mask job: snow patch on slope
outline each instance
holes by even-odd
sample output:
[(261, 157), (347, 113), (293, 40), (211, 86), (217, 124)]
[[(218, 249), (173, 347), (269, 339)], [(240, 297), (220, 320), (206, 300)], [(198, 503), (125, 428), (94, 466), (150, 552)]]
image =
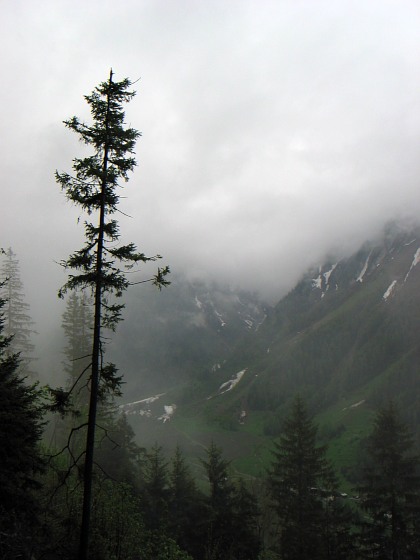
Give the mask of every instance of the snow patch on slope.
[(395, 279), (390, 285), (384, 294), (383, 297), (383, 298), (386, 302), (390, 296), (391, 296), (395, 288), (397, 282)]
[(351, 405), (347, 408), (347, 407), (343, 408), (342, 411), (345, 411), (349, 409), (359, 408), (358, 407), (365, 403), (365, 400), (361, 400)]
[(219, 388), (219, 394), (223, 394), (233, 389), (239, 382), (245, 373), (246, 371), (246, 367), (245, 369), (240, 371), (230, 380), (222, 384)]
[(358, 277), (356, 280), (356, 282), (358, 282), (362, 283), (368, 267), (370, 256), (371, 258), (372, 250), (367, 257), (367, 258), (363, 267), (363, 268)]
[[(338, 263), (332, 265), (331, 269), (325, 272), (326, 273), (321, 273), (323, 267), (319, 267), (319, 274), (317, 278), (311, 279), (312, 284), (312, 288), (321, 289), (321, 299), (325, 296), (326, 291), (328, 291), (330, 286), (329, 283), (330, 277), (336, 267)], [(323, 291), (323, 282), (325, 286), (325, 291)], [(324, 283), (323, 281), (324, 278)]]
[(408, 272), (404, 280), (405, 283), (409, 275), (412, 270), (420, 261), (420, 248), (418, 248), (414, 256), (412, 263)]
[(329, 280), (332, 273), (336, 267), (338, 263), (334, 263), (336, 264), (333, 264), (331, 269), (323, 274), (326, 284), (326, 290), (330, 289), (329, 288)]
[(319, 268), (319, 273), (318, 277), (311, 280), (312, 284), (312, 287), (315, 288), (322, 289), (322, 282), (321, 269), (321, 265)]
[(150, 404), (155, 401), (159, 399), (161, 397), (165, 395), (165, 393), (161, 393), (154, 396), (150, 397), (140, 400), (120, 405), (119, 406), (120, 409), (124, 409), (133, 407), (140, 404)]
[(220, 323), (221, 327), (223, 327), (227, 324), (226, 323), (223, 318), (222, 314), (221, 314), (215, 309), (214, 308), (214, 312), (216, 316)]
[(119, 406), (120, 412), (129, 415), (136, 415), (149, 417), (153, 416), (150, 408), (150, 404), (157, 400), (161, 397), (165, 395), (165, 393), (161, 393), (147, 398), (120, 405)]
[(163, 422), (164, 423), (171, 420), (171, 418), (173, 415), (176, 409), (177, 408), (175, 404), (171, 404), (173, 405), (164, 405), (164, 413), (162, 416), (158, 417), (158, 420), (162, 420)]

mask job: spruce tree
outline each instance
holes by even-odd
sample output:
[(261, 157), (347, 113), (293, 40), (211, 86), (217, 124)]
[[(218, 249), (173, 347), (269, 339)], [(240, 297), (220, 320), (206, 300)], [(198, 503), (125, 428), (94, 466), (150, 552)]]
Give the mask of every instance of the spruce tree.
[(362, 508), (367, 512), (362, 527), (362, 544), (366, 557), (397, 560), (406, 560), (420, 557), (420, 458), (414, 454), (413, 439), (406, 424), (402, 420), (393, 402), (378, 410), (374, 420), (373, 430), (366, 443), (367, 463), (364, 469), (362, 482), (359, 490)]
[[(96, 222), (85, 221), (86, 244), (61, 263), (66, 268), (74, 271), (58, 294), (62, 297), (70, 289), (88, 289), (92, 292), (94, 322), (91, 355), (89, 414), (88, 419), (84, 468), (84, 492), (79, 559), (87, 560), (88, 550), (92, 489), (92, 479), (96, 421), (98, 401), (101, 394), (117, 390), (120, 382), (115, 365), (105, 364), (103, 358), (104, 346), (103, 327), (114, 329), (121, 316), (123, 305), (115, 303), (111, 298), (120, 297), (130, 284), (125, 272), (136, 264), (156, 260), (161, 256), (148, 257), (136, 251), (135, 244), (119, 245), (120, 236), (118, 223), (113, 217), (118, 210), (120, 181), (127, 181), (129, 172), (133, 170), (136, 163), (133, 156), (134, 148), (139, 132), (133, 128), (125, 127), (123, 105), (134, 97), (134, 92), (128, 91), (132, 83), (127, 79), (115, 83), (112, 70), (108, 80), (96, 87), (92, 94), (85, 97), (91, 111), (93, 123), (89, 125), (74, 117), (64, 122), (66, 126), (77, 134), (84, 143), (94, 151), (90, 156), (73, 159), (73, 175), (56, 171), (56, 179), (69, 200), (80, 207), (90, 216), (96, 215)], [(164, 277), (169, 271), (168, 266), (158, 270), (151, 281), (160, 288), (168, 283)], [(63, 401), (63, 395), (56, 395)]]
[[(64, 352), (65, 359), (63, 363), (65, 372), (67, 375), (67, 383), (70, 389), (75, 384), (77, 384), (77, 398), (73, 395), (74, 400), (84, 400), (80, 394), (89, 376), (91, 358), (90, 354), (92, 346), (93, 326), (93, 320), (91, 302), (84, 291), (79, 293), (72, 291), (67, 300), (66, 308), (62, 316), (62, 325), (66, 341)], [(80, 374), (83, 377), (79, 380)]]
[(155, 444), (151, 450), (147, 453), (145, 463), (143, 469), (143, 486), (142, 490), (143, 500), (143, 512), (146, 525), (151, 531), (156, 532), (165, 533), (167, 529), (168, 517), (169, 487), (169, 480), (168, 463), (164, 457), (162, 449), (159, 445)]
[(301, 398), (297, 397), (293, 404), (291, 412), (284, 424), (283, 431), (274, 449), (274, 459), (269, 476), (270, 491), (281, 526), (281, 532), (279, 541), (281, 558), (289, 560), (302, 560), (323, 558), (324, 543), (322, 537), (322, 531), (324, 516), (323, 498), (325, 481), (330, 478), (331, 468), (326, 459), (326, 448), (316, 444), (317, 429), (309, 415), (305, 404)]
[(19, 367), (21, 373), (25, 375), (31, 374), (30, 365), (33, 358), (34, 346), (31, 340), (32, 334), (35, 334), (34, 323), (29, 314), (29, 310), (30, 306), (25, 301), (23, 290), (23, 284), (21, 280), (19, 262), (14, 251), (10, 248), (4, 254), (4, 258), (1, 269), (1, 278), (3, 282), (0, 294), (5, 299), (4, 310), (4, 332), (6, 336), (12, 336), (7, 352), (11, 354), (14, 353), (19, 353), (20, 358)]
[(212, 509), (216, 512), (222, 512), (230, 503), (234, 488), (229, 475), (228, 469), (230, 462), (223, 458), (222, 450), (212, 441), (210, 446), (207, 451), (207, 458), (201, 461), (206, 473), (210, 489), (209, 499)]
[(356, 511), (351, 507), (347, 498), (342, 496), (338, 491), (338, 481), (336, 475), (331, 469), (324, 478), (323, 485), (321, 492), (323, 510), (321, 520), (322, 551), (321, 558), (328, 560), (351, 560), (355, 558), (359, 558), (358, 554), (357, 543), (355, 537)]
[[(69, 396), (66, 405), (71, 415), (64, 415), (57, 425), (65, 432), (72, 429), (69, 444), (69, 450), (74, 458), (79, 455), (84, 446), (83, 439), (83, 431), (76, 429), (79, 425), (87, 420), (89, 401), (89, 383), (91, 372), (91, 355), (93, 331), (93, 320), (91, 300), (84, 291), (72, 291), (69, 295), (66, 302), (66, 308), (62, 316), (62, 322), (66, 343), (64, 349), (63, 369), (67, 376), (65, 388), (65, 394)], [(64, 435), (66, 442), (69, 435)]]
[(204, 557), (221, 560), (252, 560), (258, 557), (260, 544), (256, 529), (256, 519), (259, 513), (257, 505), (252, 495), (248, 492), (243, 483), (236, 485), (233, 481), (229, 471), (230, 462), (223, 458), (221, 449), (212, 442), (207, 452), (207, 458), (201, 461), (206, 473), (210, 489), (208, 500), (207, 527), (207, 537), (205, 541)]
[(171, 537), (175, 539), (179, 546), (189, 552), (193, 557), (197, 556), (202, 547), (203, 535), (204, 533), (202, 524), (205, 523), (205, 516), (203, 499), (203, 495), (197, 489), (195, 482), (187, 465), (183, 453), (178, 445), (170, 463), (169, 476), (169, 509), (168, 526)]
[(259, 554), (262, 545), (259, 530), (260, 509), (254, 495), (247, 488), (244, 481), (242, 480), (236, 485), (233, 499), (233, 534), (235, 537), (234, 545), (232, 548), (232, 557), (238, 560), (248, 560), (260, 558)]
[(206, 473), (209, 487), (207, 522), (207, 528), (205, 557), (217, 559), (229, 559), (234, 538), (233, 531), (233, 512), (234, 486), (231, 479), (229, 471), (229, 462), (223, 458), (222, 450), (212, 442), (207, 451), (207, 458), (201, 461)]
[(37, 475), (43, 468), (44, 464), (41, 455), (39, 444), (42, 433), (42, 411), (36, 386), (27, 385), (19, 372), (19, 355), (10, 351), (11, 336), (5, 336), (3, 309), (7, 302), (0, 297), (0, 558), (6, 558), (21, 554), (25, 558), (24, 549), (31, 542), (30, 533), (37, 517), (38, 507), (35, 491), (39, 486)]
[(193, 521), (194, 502), (198, 499), (198, 492), (193, 478), (186, 464), (185, 459), (179, 446), (177, 446), (171, 461), (169, 475), (169, 506), (171, 530), (173, 535), (177, 538), (182, 536), (187, 530)]

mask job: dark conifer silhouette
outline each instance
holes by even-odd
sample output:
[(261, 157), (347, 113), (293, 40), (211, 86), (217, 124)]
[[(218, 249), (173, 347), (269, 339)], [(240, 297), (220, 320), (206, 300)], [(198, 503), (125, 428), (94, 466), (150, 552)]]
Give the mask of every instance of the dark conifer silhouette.
[(26, 303), (21, 279), (19, 262), (16, 255), (10, 247), (3, 255), (3, 262), (1, 268), (1, 278), (3, 282), (3, 286), (1, 290), (1, 295), (5, 300), (3, 312), (4, 312), (4, 332), (6, 336), (12, 336), (7, 353), (19, 353), (20, 358), (19, 367), (21, 373), (27, 375), (32, 373), (30, 367), (33, 360), (34, 345), (31, 341), (31, 336), (35, 334), (34, 323), (29, 314), (30, 305)]
[[(111, 300), (112, 296), (119, 298), (130, 284), (125, 272), (137, 263), (144, 263), (158, 259), (159, 255), (148, 257), (143, 253), (137, 252), (134, 244), (121, 245), (118, 222), (111, 217), (117, 212), (119, 200), (117, 190), (120, 186), (119, 181), (127, 181), (129, 172), (133, 170), (136, 163), (133, 155), (135, 143), (140, 134), (137, 130), (125, 126), (122, 104), (130, 101), (135, 94), (129, 90), (131, 82), (127, 79), (114, 83), (112, 69), (108, 80), (96, 87), (92, 94), (84, 97), (90, 107), (93, 120), (91, 126), (74, 117), (64, 123), (68, 128), (77, 133), (82, 141), (94, 151), (91, 156), (73, 159), (73, 174), (56, 172), (56, 179), (69, 200), (82, 208), (90, 216), (97, 215), (96, 223), (85, 221), (86, 244), (61, 263), (65, 268), (74, 271), (58, 294), (62, 297), (69, 290), (89, 289), (92, 293), (94, 322), (91, 353), (90, 394), (84, 472), (84, 494), (79, 558), (83, 560), (87, 559), (92, 493), (92, 478), (98, 398), (104, 394), (118, 392), (121, 380), (114, 365), (104, 363), (104, 341), (102, 331), (104, 327), (114, 329), (121, 316), (123, 305)], [(157, 274), (148, 280), (141, 280), (137, 283), (151, 281), (160, 288), (168, 284), (165, 278), (169, 271), (168, 267), (158, 268)]]
[(207, 458), (201, 461), (205, 470), (210, 489), (207, 501), (207, 510), (206, 521), (207, 529), (204, 542), (204, 558), (210, 558), (220, 560), (252, 560), (257, 558), (260, 550), (260, 542), (257, 533), (257, 523), (256, 519), (259, 513), (255, 499), (247, 490), (242, 482), (238, 486), (233, 480), (229, 468), (230, 462), (223, 458), (221, 449), (212, 442), (207, 451)]
[[(338, 551), (340, 543), (336, 542), (334, 531), (342, 530), (337, 520), (333, 520), (332, 511), (343, 514), (337, 504), (333, 510), (329, 500), (334, 501), (337, 487), (336, 480), (326, 456), (326, 447), (316, 445), (317, 428), (310, 417), (303, 399), (296, 396), (290, 414), (285, 421), (282, 434), (275, 445), (274, 458), (269, 478), (270, 491), (280, 523), (279, 545), (281, 558), (286, 560), (306, 560), (310, 558), (329, 558), (328, 545)], [(334, 521), (335, 526), (326, 526)]]
[(38, 505), (35, 490), (39, 488), (37, 476), (44, 466), (39, 446), (42, 430), (42, 411), (36, 386), (27, 385), (19, 372), (19, 355), (10, 351), (11, 337), (5, 336), (3, 308), (6, 302), (0, 297), (0, 556), (3, 557), (29, 557), (31, 527), (33, 527), (38, 513)]
[(392, 402), (377, 411), (372, 432), (366, 443), (367, 461), (363, 474), (363, 481), (359, 489), (362, 506), (366, 513), (362, 527), (362, 547), (367, 557), (395, 560), (402, 560), (420, 557), (420, 459), (414, 453), (413, 439), (406, 425), (402, 420), (398, 411)]
[(62, 325), (66, 341), (64, 352), (65, 359), (63, 363), (64, 369), (68, 377), (67, 382), (70, 388), (77, 382), (81, 372), (87, 368), (85, 375), (85, 380), (89, 378), (89, 367), (91, 360), (91, 354), (93, 331), (93, 319), (91, 303), (85, 292), (78, 293), (74, 291), (68, 297), (65, 310), (62, 316)]

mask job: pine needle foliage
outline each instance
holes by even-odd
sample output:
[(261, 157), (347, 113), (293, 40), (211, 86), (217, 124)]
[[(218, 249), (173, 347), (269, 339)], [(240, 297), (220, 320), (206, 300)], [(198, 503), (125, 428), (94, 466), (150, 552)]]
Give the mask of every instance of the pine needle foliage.
[[(113, 293), (119, 298), (130, 283), (124, 271), (116, 265), (116, 260), (130, 270), (135, 263), (160, 260), (160, 255), (149, 257), (137, 251), (133, 242), (123, 246), (115, 246), (120, 237), (118, 221), (108, 218), (117, 212), (119, 200), (117, 189), (121, 187), (120, 181), (128, 182), (128, 173), (134, 169), (136, 162), (133, 155), (135, 143), (140, 134), (136, 129), (124, 127), (124, 112), (121, 105), (130, 101), (136, 93), (127, 90), (132, 83), (127, 79), (114, 83), (112, 70), (108, 81), (100, 84), (91, 95), (84, 97), (90, 106), (94, 123), (90, 125), (80, 122), (76, 116), (64, 122), (67, 127), (79, 135), (82, 142), (94, 148), (95, 154), (84, 158), (74, 158), (73, 163), (74, 174), (55, 172), (56, 179), (69, 200), (79, 206), (89, 215), (99, 211), (99, 222), (95, 224), (85, 221), (86, 242), (83, 248), (76, 251), (61, 263), (66, 269), (74, 269), (78, 274), (70, 274), (67, 283), (59, 290), (59, 296), (63, 297), (68, 290), (87, 287), (95, 289), (99, 281), (103, 292)], [(120, 305), (103, 306), (106, 313), (102, 319), (108, 321), (108, 326), (113, 326), (119, 318)], [(169, 271), (168, 267), (164, 267), (151, 280), (159, 289), (169, 283), (165, 278)]]

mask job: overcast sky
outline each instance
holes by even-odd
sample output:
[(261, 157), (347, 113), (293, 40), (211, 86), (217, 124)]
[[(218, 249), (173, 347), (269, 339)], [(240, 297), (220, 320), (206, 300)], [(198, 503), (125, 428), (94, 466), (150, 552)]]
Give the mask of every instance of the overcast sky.
[(56, 263), (81, 245), (83, 230), (76, 222), (81, 213), (69, 204), (54, 181), (54, 170), (70, 171), (72, 158), (83, 154), (76, 138), (61, 122), (74, 114), (88, 120), (89, 112), (83, 96), (107, 78), (111, 66), (117, 80), (127, 77), (136, 82), (137, 97), (126, 107), (127, 123), (143, 132), (136, 149), (138, 165), (124, 193), (121, 209), (134, 218), (122, 220), (122, 241), (134, 241), (146, 254), (161, 253), (174, 270), (207, 275), (260, 291), (274, 300), (290, 288), (308, 266), (321, 260), (330, 249), (352, 250), (394, 216), (419, 215), (420, 49), (420, 2), (416, 0), (127, 0), (0, 0), (1, 89), (0, 94), (0, 167), (2, 180), (0, 246), (13, 248), (20, 260), (25, 288), (35, 321), (57, 322), (56, 293), (66, 277)]

